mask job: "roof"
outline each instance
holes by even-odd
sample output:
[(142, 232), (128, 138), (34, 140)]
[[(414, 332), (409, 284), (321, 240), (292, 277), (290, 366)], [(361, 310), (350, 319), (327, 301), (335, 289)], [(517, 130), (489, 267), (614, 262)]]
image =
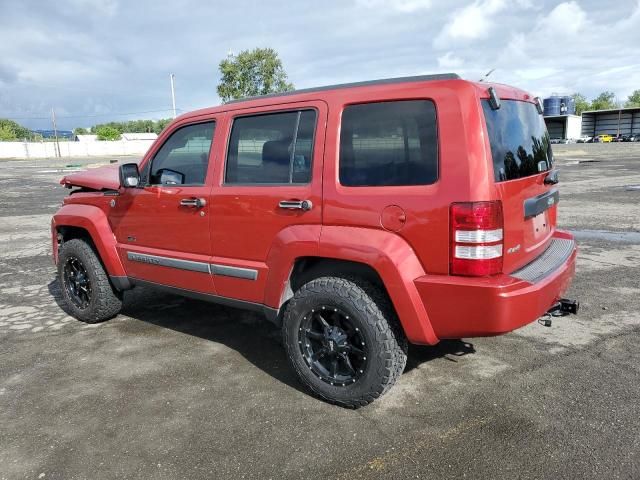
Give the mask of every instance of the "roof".
[(150, 133), (123, 133), (121, 134), (121, 138), (128, 141), (135, 140), (154, 140), (157, 138), (157, 134), (152, 132)]
[(248, 97), (227, 102), (226, 104), (230, 104), (266, 98), (281, 97), (299, 94), (358, 87), (398, 83), (419, 82), (445, 80), (460, 79), (461, 77), (454, 73), (445, 73), (441, 74), (436, 74), (416, 76), (401, 77), (373, 80), (331, 85), (295, 90), (287, 92)]
[[(438, 74), (392, 78), (325, 86), (314, 88), (296, 90), (289, 92), (239, 99), (214, 107), (208, 107), (184, 113), (178, 117), (176, 121), (188, 120), (205, 116), (247, 108), (264, 107), (279, 103), (319, 100), (323, 97), (342, 96), (348, 96), (349, 89), (378, 90), (386, 86), (401, 87), (414, 83), (416, 88), (421, 88), (423, 84), (433, 82), (435, 86), (440, 82), (450, 82), (456, 85), (455, 89), (466, 89), (470, 87), (476, 89), (481, 98), (488, 98), (487, 89), (494, 86), (501, 98), (528, 101), (534, 102), (534, 97), (524, 91), (514, 87), (496, 83), (465, 80), (453, 73)], [(322, 92), (322, 94), (316, 96), (316, 92)]]
[(567, 114), (564, 114), (560, 115), (543, 115), (543, 118), (548, 119), (556, 119), (554, 118), (563, 119), (569, 117), (573, 117), (580, 118), (580, 115)]
[(595, 110), (583, 111), (582, 114), (589, 113), (613, 113), (631, 111), (640, 111), (640, 106), (636, 107), (626, 107), (609, 109), (599, 110)]

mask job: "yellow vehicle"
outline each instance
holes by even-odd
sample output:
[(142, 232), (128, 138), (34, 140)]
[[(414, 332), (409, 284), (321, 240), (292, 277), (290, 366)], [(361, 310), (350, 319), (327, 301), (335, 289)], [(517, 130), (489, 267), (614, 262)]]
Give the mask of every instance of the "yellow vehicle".
[(601, 134), (596, 137), (600, 143), (609, 143), (613, 141), (613, 136), (608, 134)]

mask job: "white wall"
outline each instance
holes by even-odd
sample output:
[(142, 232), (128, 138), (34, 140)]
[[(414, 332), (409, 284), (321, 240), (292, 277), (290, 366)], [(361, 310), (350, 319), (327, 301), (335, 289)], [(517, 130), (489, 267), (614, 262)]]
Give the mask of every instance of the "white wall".
[(577, 139), (581, 137), (582, 119), (580, 116), (568, 115), (566, 121), (566, 139)]
[[(60, 153), (62, 157), (76, 157), (120, 155), (143, 155), (153, 143), (153, 140), (139, 140), (123, 141), (114, 141), (78, 142), (60, 142)], [(0, 142), (0, 158), (51, 158), (56, 157), (54, 142)]]

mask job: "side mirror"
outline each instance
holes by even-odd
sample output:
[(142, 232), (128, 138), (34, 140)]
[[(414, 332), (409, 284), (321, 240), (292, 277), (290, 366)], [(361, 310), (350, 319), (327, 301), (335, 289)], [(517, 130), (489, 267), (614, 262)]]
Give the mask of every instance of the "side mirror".
[(136, 163), (128, 163), (120, 166), (119, 171), (120, 186), (126, 188), (133, 188), (137, 187), (140, 183), (140, 176), (138, 166)]

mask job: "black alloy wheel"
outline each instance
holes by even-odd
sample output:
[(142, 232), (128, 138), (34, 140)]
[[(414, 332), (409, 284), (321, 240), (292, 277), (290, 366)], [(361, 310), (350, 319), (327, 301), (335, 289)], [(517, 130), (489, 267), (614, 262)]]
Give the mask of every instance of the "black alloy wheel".
[(310, 280), (297, 289), (287, 304), (282, 323), (283, 342), (289, 361), (301, 381), (312, 393), (326, 401), (348, 408), (357, 408), (367, 405), (386, 392), (400, 376), (406, 364), (407, 341), (388, 297), (380, 288), (360, 278), (354, 277), (349, 278), (326, 276)]
[(363, 333), (354, 323), (348, 314), (340, 309), (329, 305), (322, 305), (317, 308), (311, 309), (303, 318), (299, 328), (298, 341), (301, 352), (305, 361), (312, 372), (322, 381), (334, 386), (345, 386), (355, 383), (366, 370), (367, 360), (367, 347)]
[(64, 286), (67, 292), (69, 298), (75, 306), (81, 309), (86, 309), (90, 305), (92, 297), (92, 288), (88, 273), (83, 263), (77, 257), (69, 257), (65, 263), (63, 272)]

